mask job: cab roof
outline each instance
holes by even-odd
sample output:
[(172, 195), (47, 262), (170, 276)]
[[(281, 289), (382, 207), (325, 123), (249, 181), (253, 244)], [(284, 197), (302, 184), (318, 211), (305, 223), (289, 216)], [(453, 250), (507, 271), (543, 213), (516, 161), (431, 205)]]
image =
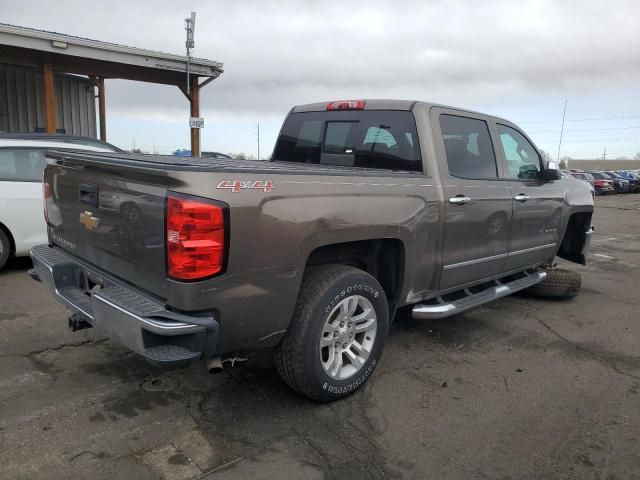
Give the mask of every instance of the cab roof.
[[(384, 110), (407, 111), (413, 111), (415, 104), (420, 104), (429, 109), (433, 107), (445, 108), (478, 115), (488, 116), (493, 118), (511, 123), (509, 120), (489, 114), (452, 106), (436, 103), (413, 100), (385, 99), (363, 99), (365, 103), (364, 110)], [(311, 112), (321, 112), (327, 110), (327, 105), (337, 100), (328, 100), (328, 101), (312, 103), (295, 106), (290, 113)]]

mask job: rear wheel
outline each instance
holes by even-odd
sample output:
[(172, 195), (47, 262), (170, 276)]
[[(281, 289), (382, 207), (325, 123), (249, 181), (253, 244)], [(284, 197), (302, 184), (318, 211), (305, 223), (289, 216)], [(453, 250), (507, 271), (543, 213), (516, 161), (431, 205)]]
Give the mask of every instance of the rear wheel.
[(309, 268), (304, 277), (292, 322), (275, 355), (276, 367), (283, 380), (294, 390), (312, 399), (323, 402), (337, 400), (355, 391), (365, 383), (379, 361), (387, 336), (389, 323), (388, 305), (383, 289), (374, 277), (359, 269), (342, 265), (328, 265)]
[(564, 269), (548, 269), (546, 278), (543, 281), (525, 290), (529, 295), (541, 298), (564, 299), (573, 298), (578, 294), (581, 287), (581, 275), (576, 272)]
[(11, 253), (11, 244), (9, 239), (5, 232), (0, 228), (0, 270), (5, 266), (10, 257)]

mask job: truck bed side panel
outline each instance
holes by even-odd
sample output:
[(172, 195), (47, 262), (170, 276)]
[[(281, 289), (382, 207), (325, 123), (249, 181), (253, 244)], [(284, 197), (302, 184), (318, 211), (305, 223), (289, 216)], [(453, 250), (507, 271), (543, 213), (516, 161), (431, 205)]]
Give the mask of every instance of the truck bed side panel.
[[(405, 270), (398, 302), (404, 304), (423, 298), (426, 292), (434, 289), (440, 266), (438, 243), (440, 236), (441, 200), (431, 178), (417, 175), (386, 177), (360, 177), (355, 180), (349, 177), (294, 175), (271, 176), (245, 175), (244, 180), (272, 180), (274, 187), (269, 194), (251, 189), (235, 193), (228, 190), (211, 189), (210, 180), (185, 172), (179, 176), (184, 187), (181, 192), (204, 196), (211, 196), (230, 205), (230, 248), (227, 272), (224, 276), (194, 285), (172, 282), (167, 302), (176, 308), (219, 309), (225, 348), (232, 349), (246, 341), (246, 334), (256, 332), (255, 341), (286, 329), (291, 319), (307, 258), (317, 247), (360, 240), (390, 238), (402, 240), (405, 251)], [(231, 174), (217, 177), (216, 181), (238, 178)]]

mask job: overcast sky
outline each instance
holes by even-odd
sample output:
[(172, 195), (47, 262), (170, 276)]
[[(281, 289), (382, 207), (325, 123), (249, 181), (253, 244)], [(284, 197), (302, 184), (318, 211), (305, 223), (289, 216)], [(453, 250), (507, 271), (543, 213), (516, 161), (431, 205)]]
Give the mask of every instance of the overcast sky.
[[(428, 100), (502, 115), (520, 124), (542, 148), (556, 156), (564, 98), (569, 100), (562, 154), (581, 159), (600, 155), (606, 146), (609, 156), (631, 156), (640, 151), (640, 1), (428, 1), (224, 1), (81, 1), (47, 2), (27, 0), (0, 0), (0, 21), (173, 53), (184, 54), (184, 18), (193, 10), (197, 12), (195, 56), (223, 62), (225, 73), (202, 91), (202, 113), (207, 124), (203, 132), (203, 149), (257, 154), (256, 124), (260, 120), (262, 157), (270, 153), (281, 122), (293, 104), (345, 98), (400, 98)], [(107, 102), (109, 141), (129, 149), (134, 139), (139, 147), (167, 152), (188, 145), (188, 104), (177, 88), (116, 80), (107, 81)]]

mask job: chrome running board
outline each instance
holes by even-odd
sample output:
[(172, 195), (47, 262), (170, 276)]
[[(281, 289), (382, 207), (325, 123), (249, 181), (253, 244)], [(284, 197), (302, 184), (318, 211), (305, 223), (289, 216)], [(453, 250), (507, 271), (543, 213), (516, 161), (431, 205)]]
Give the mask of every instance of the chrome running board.
[[(454, 292), (443, 297), (438, 297), (425, 303), (416, 304), (413, 308), (412, 312), (412, 316), (417, 319), (436, 319), (451, 316), (511, 294), (537, 284), (545, 278), (547, 274), (544, 271), (536, 270), (534, 271), (525, 271), (519, 274), (509, 276), (503, 279), (495, 280), (489, 283), (485, 289), (474, 293), (471, 290), (478, 287), (464, 289), (458, 292)], [(458, 296), (463, 294), (462, 298), (450, 301), (445, 300), (445, 297)]]

